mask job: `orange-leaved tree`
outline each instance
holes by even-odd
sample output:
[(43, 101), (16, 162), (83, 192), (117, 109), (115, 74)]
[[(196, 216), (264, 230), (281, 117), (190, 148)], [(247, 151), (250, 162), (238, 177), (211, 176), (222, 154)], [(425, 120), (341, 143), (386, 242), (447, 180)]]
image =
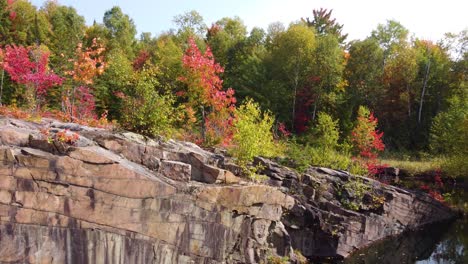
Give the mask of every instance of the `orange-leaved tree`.
[(93, 39), (92, 46), (84, 48), (81, 42), (79, 43), (76, 49), (75, 58), (70, 60), (73, 64), (73, 69), (66, 72), (71, 78), (71, 87), (65, 88), (62, 97), (62, 108), (66, 114), (70, 115), (70, 119), (79, 118), (77, 119), (88, 118), (96, 118), (94, 111), (95, 109), (95, 101), (91, 85), (94, 83), (94, 78), (104, 72), (105, 66), (103, 53), (105, 49), (101, 43), (97, 39)]

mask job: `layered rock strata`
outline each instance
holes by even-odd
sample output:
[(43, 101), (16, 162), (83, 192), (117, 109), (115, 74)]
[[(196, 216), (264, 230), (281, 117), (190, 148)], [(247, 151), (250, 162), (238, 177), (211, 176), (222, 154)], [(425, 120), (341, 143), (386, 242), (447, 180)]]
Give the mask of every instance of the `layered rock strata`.
[[(255, 184), (241, 177), (239, 168), (227, 160), (224, 156), (206, 151), (191, 143), (150, 139), (129, 132), (115, 132), (45, 119), (38, 123), (0, 117), (0, 263), (263, 263), (273, 256), (287, 256), (291, 262), (297, 259), (295, 248), (308, 258), (327, 257), (345, 257), (355, 250), (383, 238), (422, 225), (451, 218), (453, 214), (448, 208), (426, 195), (384, 185), (366, 178), (359, 178), (367, 194), (359, 198), (347, 185), (356, 179), (347, 173), (323, 168), (310, 168), (306, 174), (302, 175), (266, 159), (259, 158), (255, 161), (264, 165), (263, 173), (270, 178), (265, 184)], [(49, 135), (65, 130), (79, 134), (79, 139), (71, 145)], [(357, 208), (350, 210), (350, 203), (357, 203)], [(50, 134), (42, 132), (47, 128)]]

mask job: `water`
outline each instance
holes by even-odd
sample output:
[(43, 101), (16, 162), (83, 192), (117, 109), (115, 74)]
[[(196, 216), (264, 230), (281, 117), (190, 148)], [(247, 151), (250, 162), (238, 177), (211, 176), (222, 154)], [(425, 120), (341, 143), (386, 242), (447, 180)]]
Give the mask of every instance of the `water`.
[[(360, 250), (347, 259), (342, 262), (346, 264), (392, 264), (396, 263), (407, 264), (468, 264), (468, 216), (465, 216), (455, 221), (429, 226), (421, 230), (405, 233), (400, 236), (382, 241), (366, 249)], [(460, 208), (466, 209), (468, 199), (465, 191), (459, 189), (451, 198), (451, 203)]]

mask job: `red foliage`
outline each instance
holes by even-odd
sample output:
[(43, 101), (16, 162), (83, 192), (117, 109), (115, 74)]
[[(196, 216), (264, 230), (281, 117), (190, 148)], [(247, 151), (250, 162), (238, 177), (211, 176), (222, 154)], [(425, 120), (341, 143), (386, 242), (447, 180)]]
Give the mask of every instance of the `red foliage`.
[(95, 113), (94, 114), (95, 108), (95, 101), (94, 96), (91, 92), (91, 89), (85, 86), (79, 86), (81, 87), (76, 88), (74, 97), (77, 102), (76, 106), (76, 110), (74, 112), (79, 119), (87, 118), (96, 119), (97, 117)]
[(5, 50), (4, 61), (4, 69), (10, 76), (12, 80), (20, 84), (24, 84), (33, 89), (37, 97), (41, 97), (47, 94), (47, 89), (54, 86), (62, 84), (63, 78), (49, 71), (47, 66), (49, 58), (49, 53), (39, 49), (34, 49), (30, 47), (26, 48), (27, 47), (12, 45), (14, 46), (7, 46)]
[(285, 124), (282, 122), (281, 121), (278, 125), (278, 131), (283, 135), (281, 136), (288, 137), (291, 135), (291, 132), (287, 130)]
[(369, 175), (373, 175), (380, 174), (387, 165), (381, 164), (377, 161), (378, 153), (384, 150), (385, 146), (382, 140), (383, 132), (377, 131), (378, 119), (373, 114), (364, 108), (360, 108), (357, 120), (357, 124), (351, 133), (351, 139), (358, 156), (357, 158), (367, 169)]
[[(220, 140), (224, 145), (229, 144), (232, 134), (233, 113), (235, 109), (236, 98), (234, 96), (234, 90), (230, 88), (224, 91), (222, 87), (223, 82), (218, 75), (225, 70), (215, 61), (209, 46), (203, 55), (198, 48), (194, 40), (190, 37), (189, 42), (189, 46), (183, 57), (183, 66), (186, 71), (186, 76), (178, 78), (187, 85), (187, 91), (180, 91), (176, 94), (182, 97), (186, 97), (187, 101), (186, 109), (202, 109), (202, 114), (206, 113), (204, 122), (206, 129), (206, 136), (211, 140), (216, 141)], [(194, 112), (188, 113), (189, 119), (193, 119)]]
[(138, 55), (136, 59), (133, 62), (133, 69), (136, 70), (141, 70), (147, 61), (150, 57), (150, 53), (149, 52), (145, 50), (141, 50)]

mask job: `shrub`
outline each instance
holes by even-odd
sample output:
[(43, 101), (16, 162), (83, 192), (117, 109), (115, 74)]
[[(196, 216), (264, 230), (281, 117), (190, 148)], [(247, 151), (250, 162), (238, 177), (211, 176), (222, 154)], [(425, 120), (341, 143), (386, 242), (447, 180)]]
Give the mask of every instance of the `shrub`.
[(134, 74), (125, 95), (121, 95), (122, 103), (122, 108), (121, 125), (126, 129), (149, 136), (164, 135), (170, 136), (174, 131), (174, 126), (178, 119), (177, 108), (173, 106), (175, 99), (170, 93), (160, 93), (156, 90), (160, 84), (155, 76), (158, 74), (157, 69), (149, 69)]
[(270, 156), (274, 155), (275, 145), (273, 139), (272, 127), (274, 120), (270, 113), (261, 111), (258, 104), (248, 98), (235, 112), (236, 117), (234, 124), (233, 146), (231, 147), (230, 152), (237, 160), (241, 166), (243, 166), (252, 161), (255, 156)]
[(338, 120), (333, 120), (331, 116), (321, 111), (318, 115), (317, 122), (316, 126), (311, 129), (309, 137), (311, 143), (316, 146), (325, 149), (336, 149), (338, 145), (339, 135)]

